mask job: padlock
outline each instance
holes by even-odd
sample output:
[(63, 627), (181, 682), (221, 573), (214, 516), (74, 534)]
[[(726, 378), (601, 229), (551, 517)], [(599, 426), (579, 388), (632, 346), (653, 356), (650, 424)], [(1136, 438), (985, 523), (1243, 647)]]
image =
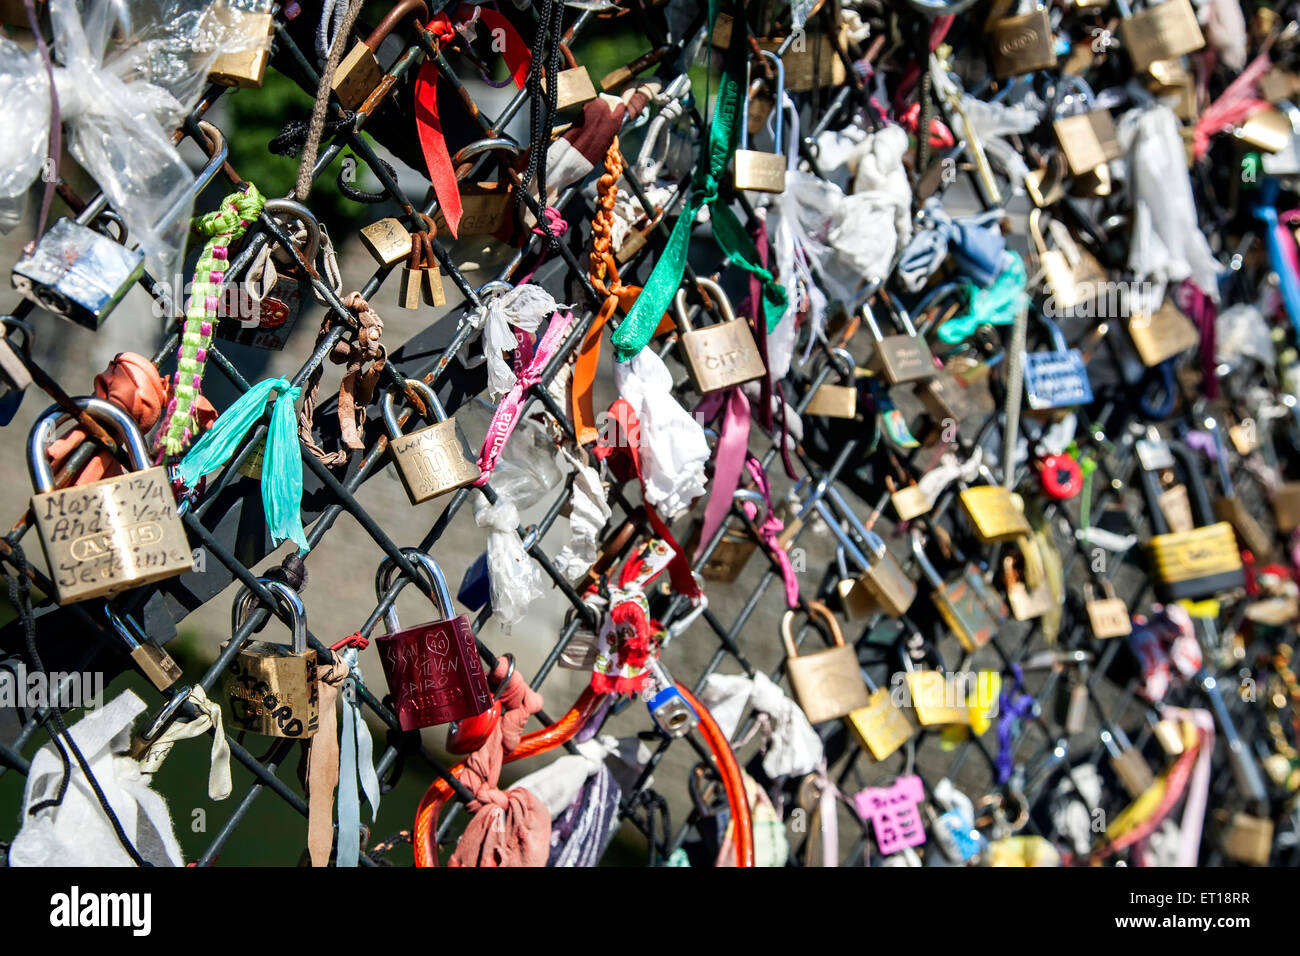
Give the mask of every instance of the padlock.
[(944, 368), (936, 368), (933, 376), (915, 385), (912, 394), (921, 402), (931, 419), (942, 426), (946, 421), (959, 425), (974, 414), (975, 406), (966, 389), (951, 372)]
[(857, 576), (850, 573), (847, 562), (847, 554), (842, 544), (837, 544), (836, 553), (836, 563), (839, 575), (835, 586), (840, 608), (849, 620), (863, 620), (880, 611), (874, 597), (869, 590), (862, 585)]
[(429, 232), (418, 231), (410, 234), (410, 253), (402, 272), (398, 303), (400, 308), (411, 310), (417, 309), (423, 304), (438, 306), (446, 305), (440, 267), (434, 255), (432, 238)]
[(1256, 866), (1267, 866), (1270, 862), (1273, 845), (1274, 824), (1271, 819), (1242, 812), (1215, 811), (1215, 819), (1220, 828), (1220, 838), (1224, 855), (1235, 862)]
[[(231, 729), (280, 738), (305, 739), (315, 735), (319, 726), (319, 695), (317, 679), (317, 652), (308, 646), (305, 608), (297, 592), (283, 582), (263, 577), (258, 582), (274, 595), (279, 606), (290, 619), (292, 646), (257, 640), (246, 643), (230, 662), (225, 679), (225, 694), (229, 705)], [(232, 633), (239, 631), (257, 601), (251, 590), (245, 585), (237, 595), (232, 611)]]
[(1051, 498), (1058, 501), (1070, 500), (1081, 492), (1083, 484), (1083, 469), (1075, 458), (1067, 454), (1047, 455), (1035, 463), (1045, 493)]
[(1300, 481), (1287, 481), (1282, 483), (1274, 490), (1271, 502), (1275, 520), (1279, 533), (1288, 534), (1300, 527)]
[(679, 289), (674, 301), (674, 311), (679, 334), (679, 345), (694, 386), (703, 395), (762, 378), (767, 373), (748, 321), (736, 318), (728, 299), (717, 282), (701, 277), (696, 282), (716, 303), (723, 318), (722, 322), (699, 329), (692, 329), (687, 315), (685, 289)]
[(1051, 611), (1057, 603), (1045, 576), (1034, 589), (1029, 587), (1016, 563), (1015, 556), (1011, 554), (1003, 555), (1003, 573), (1008, 605), (1014, 618), (1020, 622), (1041, 617)]
[[(749, 149), (749, 125), (747, 121), (740, 123), (740, 141), (734, 155), (735, 167), (734, 182), (737, 189), (779, 194), (785, 191), (786, 156), (783, 147), (783, 117), (779, 114), (774, 121), (774, 143), (772, 153)], [(764, 51), (761, 55), (773, 63), (776, 74), (776, 102), (781, 102), (785, 92), (784, 67), (782, 60), (774, 54)], [(749, 113), (751, 84), (747, 84), (741, 116), (748, 118)]]
[(1146, 72), (1155, 62), (1181, 56), (1203, 48), (1205, 41), (1190, 0), (1163, 0), (1133, 12), (1127, 0), (1117, 0), (1117, 7), (1121, 15), (1120, 30), (1123, 46), (1127, 50), (1136, 73)]
[[(312, 299), (310, 279), (291, 255), (271, 239), (241, 284), (228, 286), (223, 308), (217, 313), (224, 318), (217, 325), (216, 336), (239, 344), (279, 351), (284, 349), (305, 305)], [(321, 229), (317, 218), (301, 202), (285, 199), (274, 199), (265, 201), (263, 215), (273, 218), (298, 220), (305, 229), (305, 246), (300, 252), (303, 261), (313, 268), (321, 245)]]
[(331, 81), (331, 89), (345, 109), (357, 111), (370, 95), (379, 87), (383, 72), (376, 55), (384, 40), (406, 18), (413, 15), (418, 25), (429, 21), (429, 12), (424, 0), (400, 0), (367, 37), (365, 41), (354, 46), (339, 64)]
[(845, 550), (861, 570), (857, 584), (870, 595), (871, 601), (878, 609), (892, 617), (900, 617), (911, 607), (917, 592), (916, 584), (906, 574), (888, 551), (884, 540), (860, 521), (851, 507), (834, 487), (830, 485), (825, 493), (838, 507), (853, 531), (853, 536), (846, 532), (823, 498), (816, 499), (814, 506)]
[[(592, 80), (586, 67), (573, 61), (571, 52), (567, 58), (570, 62), (567, 67), (557, 73), (555, 110), (562, 111), (579, 107), (596, 98), (596, 91)], [(561, 47), (562, 51), (567, 53), (567, 47)]]
[(390, 267), (411, 256), (412, 236), (397, 218), (388, 217), (361, 228), (359, 237), (362, 244), (371, 254), (381, 266)]
[(1034, 5), (1029, 12), (1001, 18), (993, 25), (991, 58), (994, 75), (1000, 79), (1056, 68), (1057, 59), (1049, 9), (1039, 0), (1026, 0)]
[(193, 558), (165, 466), (149, 467), (149, 452), (134, 420), (119, 406), (96, 397), (72, 398), (87, 415), (116, 429), (135, 471), (81, 485), (56, 490), (46, 449), (63, 412), (59, 405), (50, 406), (36, 421), (28, 441), (28, 466), (36, 493), (31, 497), (30, 508), (55, 588), (59, 605), (117, 594), (131, 588), (193, 571)]
[(960, 578), (946, 584), (924, 551), (924, 540), (920, 529), (914, 527), (911, 531), (911, 546), (921, 572), (932, 587), (931, 598), (944, 621), (967, 652), (973, 652), (988, 643), (1008, 616), (1008, 609), (1002, 600), (973, 565), (965, 564)]
[(1100, 738), (1109, 756), (1109, 762), (1124, 788), (1132, 799), (1138, 799), (1153, 785), (1155, 778), (1143, 754), (1133, 746), (1123, 731), (1118, 726), (1104, 725), (1100, 732)]
[(864, 670), (862, 675), (870, 695), (865, 706), (851, 711), (846, 718), (846, 722), (862, 747), (877, 761), (883, 761), (915, 736), (916, 729), (902, 709), (896, 706), (888, 689), (877, 687)]
[[(423, 576), (440, 619), (406, 629), (400, 628), (394, 607), (390, 606), (384, 616), (385, 635), (376, 636), (376, 643), (402, 731), (408, 731), (476, 717), (493, 707), (493, 697), (484, 674), (475, 638), (467, 615), (452, 616), (453, 605), (443, 574), (432, 558), (415, 548), (402, 548), (402, 553)], [(399, 568), (390, 556), (380, 566), (376, 575), (376, 594), (382, 600), (392, 586)]]
[(913, 480), (902, 487), (891, 490), (890, 494), (891, 502), (900, 521), (905, 522), (910, 521), (927, 513), (932, 509), (933, 503), (923, 488)]
[(270, 38), (274, 28), (273, 14), (249, 12), (228, 7), (220, 15), (231, 21), (226, 27), (237, 31), (242, 40), (243, 49), (218, 55), (209, 69), (209, 79), (214, 83), (222, 86), (249, 89), (261, 88), (264, 81), (265, 70), (270, 57)]
[(1069, 348), (1063, 334), (1055, 323), (1040, 313), (1040, 320), (1049, 332), (1051, 349), (1047, 351), (1026, 351), (1023, 357), (1025, 398), (1030, 408), (1036, 411), (1087, 405), (1093, 401), (1093, 394), (1086, 365), (1079, 350)]
[(1214, 419), (1206, 418), (1206, 425), (1215, 442), (1215, 459), (1220, 481), (1220, 489), (1213, 502), (1214, 515), (1218, 520), (1229, 522), (1233, 527), (1243, 548), (1252, 552), (1257, 560), (1265, 561), (1273, 549), (1272, 539), (1263, 529), (1254, 515), (1236, 491), (1229, 466), (1227, 444), (1223, 439), (1222, 430)]
[(676, 739), (685, 736), (699, 724), (699, 715), (686, 699), (657, 658), (648, 665), (651, 676), (643, 693), (647, 708), (654, 722), (667, 737)]
[(937, 371), (933, 357), (923, 338), (918, 334), (906, 312), (898, 308), (896, 314), (906, 333), (885, 336), (881, 331), (869, 303), (864, 303), (862, 313), (875, 343), (874, 350), (867, 364), (868, 369), (882, 376), (889, 385), (905, 384), (933, 378)]
[(508, 661), (506, 674), (498, 684), (491, 705), (480, 714), (462, 719), (449, 722), (445, 748), (450, 753), (460, 755), (473, 753), (482, 747), (500, 722), (503, 710), (501, 697), (515, 671), (516, 663), (514, 654), (501, 655)]
[(51, 312), (66, 317), (91, 330), (97, 330), (112, 310), (143, 275), (145, 254), (139, 249), (129, 249), (105, 235), (74, 220), (60, 218), (40, 239), (30, 253), (23, 254), (13, 266), (11, 281), (14, 288), (24, 297)]
[(1000, 485), (979, 485), (962, 489), (959, 494), (959, 502), (977, 537), (986, 544), (1012, 540), (1023, 535), (1028, 535), (1033, 532), (1024, 514), (1023, 503), (1019, 497)]
[(1200, 341), (1200, 334), (1195, 325), (1181, 312), (1170, 298), (1166, 298), (1155, 312), (1151, 313), (1140, 303), (1129, 303), (1128, 331), (1143, 364), (1148, 367), (1154, 367), (1198, 345)]
[[(1118, 140), (1116, 129), (1109, 110), (1097, 107), (1089, 108), (1089, 104), (1093, 99), (1091, 91), (1080, 77), (1071, 77), (1074, 86), (1080, 89), (1079, 95), (1068, 94), (1061, 97), (1053, 118), (1053, 130), (1074, 176), (1085, 175), (1121, 156), (1123, 152)], [(1077, 111), (1062, 116), (1062, 108), (1070, 109), (1072, 100), (1079, 105)]]
[[(514, 221), (513, 213), (516, 203), (513, 184), (507, 181), (504, 172), (508, 163), (523, 153), (520, 144), (504, 136), (476, 141), (459, 150), (452, 158), (453, 168), (458, 172), (471, 170), (477, 157), (485, 152), (498, 152), (507, 157), (499, 161), (502, 171), (499, 181), (461, 182), (459, 188), (462, 211), (457, 237), (492, 235), (500, 232)], [(433, 215), (437, 230), (447, 229), (445, 217), (440, 209)]]
[(398, 391), (394, 388), (387, 391), (382, 401), (382, 412), (389, 437), (390, 449), (412, 504), (416, 504), (476, 482), (481, 473), (474, 459), (467, 454), (464, 438), (455, 419), (447, 417), (433, 389), (420, 380), (408, 379), (406, 383), (408, 389), (418, 394), (427, 408), (426, 418), (432, 416), (433, 424), (409, 434), (401, 433), (395, 406)]
[(1098, 598), (1091, 583), (1084, 586), (1085, 608), (1093, 636), (1098, 639), (1107, 639), (1126, 636), (1132, 633), (1132, 627), (1129, 609), (1123, 600), (1117, 596), (1110, 579), (1102, 578), (1102, 585), (1105, 596)]
[[(1049, 297), (1043, 307), (1043, 312), (1051, 315), (1068, 314), (1079, 306), (1095, 299), (1108, 282), (1108, 274), (1095, 257), (1070, 239), (1070, 248), (1068, 252), (1063, 248), (1049, 249), (1041, 227), (1041, 209), (1036, 208), (1030, 211), (1029, 221), (1030, 233), (1036, 250)], [(1068, 234), (1061, 238), (1069, 239)]]
[(858, 388), (854, 381), (855, 363), (850, 353), (844, 348), (831, 349), (832, 355), (840, 360), (841, 372), (847, 370), (849, 384), (837, 384), (830, 382), (823, 382), (812, 395), (800, 414), (849, 419), (856, 419), (857, 411)]
[[(718, 544), (700, 569), (701, 576), (706, 580), (733, 584), (739, 577), (758, 545), (746, 526), (734, 527), (728, 524)], [(759, 492), (746, 489), (739, 489), (733, 493), (733, 501), (750, 501), (760, 509), (754, 522), (757, 527), (766, 520), (766, 503)], [(687, 554), (694, 554), (701, 544), (699, 536), (702, 526), (697, 524), (686, 546)]]
[[(904, 675), (909, 701), (919, 724), (924, 727), (969, 725), (970, 718), (969, 699), (969, 688), (941, 670), (942, 663), (936, 650), (928, 645), (920, 635), (915, 633), (901, 637), (897, 646), (904, 668)], [(934, 668), (918, 669), (917, 663), (933, 663)]]
[(1147, 545), (1150, 557), (1154, 592), (1161, 601), (1209, 598), (1223, 591), (1245, 586), (1245, 573), (1232, 525), (1225, 521), (1212, 522), (1213, 514), (1201, 469), (1191, 450), (1181, 442), (1168, 442), (1171, 453), (1182, 464), (1196, 519), (1201, 525), (1189, 531), (1171, 532), (1158, 503), (1160, 494), (1154, 473), (1146, 467), (1139, 468), (1143, 491), (1154, 533)]
[(182, 671), (173, 658), (162, 648), (150, 642), (132, 618), (120, 615), (110, 604), (105, 603), (105, 612), (109, 622), (126, 648), (132, 660), (143, 674), (159, 690), (165, 691), (182, 677)]
[(796, 611), (792, 609), (786, 611), (781, 620), (781, 633), (787, 656), (787, 670), (795, 699), (811, 723), (816, 724), (845, 716), (853, 711), (870, 705), (870, 695), (862, 675), (855, 648), (847, 645), (837, 620), (831, 611), (819, 602), (808, 602), (808, 608), (811, 615), (826, 625), (834, 642), (833, 647), (800, 656), (795, 647), (792, 625)]

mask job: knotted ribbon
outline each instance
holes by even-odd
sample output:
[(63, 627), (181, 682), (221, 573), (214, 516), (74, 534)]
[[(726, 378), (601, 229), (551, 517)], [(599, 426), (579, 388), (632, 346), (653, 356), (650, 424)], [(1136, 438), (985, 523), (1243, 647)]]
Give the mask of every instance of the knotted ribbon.
[(304, 554), (310, 549), (301, 522), (301, 503), (303, 488), (302, 465), (297, 438), (294, 404), (302, 391), (283, 378), (263, 380), (248, 390), (227, 409), (182, 459), (176, 471), (176, 478), (187, 488), (193, 488), (199, 479), (224, 465), (239, 448), (248, 432), (262, 416), (268, 401), (274, 401), (266, 442), (260, 482), (267, 526), (275, 546), (287, 539), (298, 545), (299, 553)]

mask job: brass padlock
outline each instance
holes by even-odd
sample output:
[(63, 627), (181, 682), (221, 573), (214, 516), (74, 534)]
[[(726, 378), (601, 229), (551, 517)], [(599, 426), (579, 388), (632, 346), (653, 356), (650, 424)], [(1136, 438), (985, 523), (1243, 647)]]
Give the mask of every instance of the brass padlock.
[(223, 86), (248, 89), (261, 88), (270, 54), (270, 38), (274, 28), (274, 19), (270, 13), (256, 13), (225, 7), (221, 15), (231, 21), (227, 26), (246, 39), (243, 43), (245, 49), (220, 54), (209, 69), (209, 77), (213, 83)]
[[(858, 578), (858, 585), (869, 594), (872, 603), (882, 612), (892, 617), (900, 617), (911, 607), (917, 592), (916, 584), (902, 569), (888, 550), (883, 539), (859, 520), (856, 514), (835, 489), (829, 488), (826, 493), (839, 507), (854, 533), (851, 537), (841, 526), (835, 515), (822, 499), (817, 499), (814, 505), (840, 543), (862, 570)], [(859, 546), (859, 541), (866, 550), (865, 554)]]
[(403, 268), (399, 287), (398, 302), (399, 307), (408, 310), (417, 310), (423, 302), (425, 264), (426, 256), (431, 252), (431, 245), (426, 232), (411, 232), (410, 237), (410, 249), (407, 261)]
[[(758, 546), (758, 542), (750, 535), (746, 527), (734, 528), (728, 523), (717, 546), (705, 561), (699, 572), (705, 580), (732, 583), (736, 581)], [(733, 501), (749, 501), (759, 509), (754, 521), (755, 525), (761, 525), (766, 519), (766, 502), (759, 492), (747, 489), (737, 489), (733, 495)], [(695, 554), (702, 543), (699, 536), (703, 525), (697, 524), (686, 546), (687, 554)]]
[(1208, 419), (1207, 424), (1215, 441), (1216, 453), (1215, 458), (1220, 480), (1220, 489), (1213, 502), (1214, 515), (1218, 520), (1229, 522), (1234, 528), (1243, 547), (1251, 552), (1258, 561), (1266, 561), (1273, 549), (1273, 539), (1266, 533), (1250, 509), (1236, 491), (1229, 466), (1227, 444), (1223, 438), (1223, 430), (1214, 419)]
[(412, 236), (398, 219), (390, 217), (369, 224), (361, 229), (359, 238), (363, 246), (367, 249), (380, 265), (390, 267), (411, 256)]
[(974, 414), (975, 406), (966, 389), (951, 372), (944, 368), (935, 369), (934, 377), (921, 382), (913, 387), (913, 394), (922, 404), (932, 420), (941, 425), (947, 421), (959, 425)]
[(679, 345), (694, 386), (703, 395), (762, 378), (767, 373), (748, 321), (736, 318), (728, 298), (717, 283), (701, 276), (696, 283), (715, 301), (723, 317), (722, 322), (699, 329), (692, 329), (687, 314), (684, 288), (679, 290), (674, 301), (674, 312), (679, 333)]
[(1147, 467), (1138, 468), (1148, 515), (1155, 532), (1148, 543), (1154, 592), (1161, 601), (1208, 598), (1226, 590), (1244, 587), (1245, 572), (1232, 525), (1225, 521), (1212, 522), (1213, 513), (1200, 465), (1189, 448), (1181, 442), (1172, 441), (1167, 444), (1171, 453), (1182, 463), (1198, 526), (1189, 531), (1172, 532), (1158, 504), (1159, 492), (1155, 474)]
[[(462, 213), (456, 237), (494, 235), (513, 223), (513, 210), (515, 206), (515, 196), (513, 184), (507, 181), (504, 175), (497, 181), (461, 182), (459, 189), (462, 208)], [(499, 137), (476, 141), (459, 150), (452, 158), (452, 165), (457, 171), (470, 168), (477, 156), (485, 152), (500, 152), (512, 159), (518, 157), (522, 151), (520, 145), (510, 138)], [(444, 215), (440, 208), (433, 217), (439, 231), (448, 228)]]
[[(734, 155), (735, 165), (734, 181), (736, 188), (776, 194), (785, 192), (786, 157), (783, 147), (782, 114), (778, 113), (774, 123), (774, 143), (772, 153), (749, 149), (749, 125), (747, 121), (741, 123), (739, 145)], [(785, 92), (784, 67), (782, 60), (774, 54), (764, 51), (761, 55), (773, 63), (777, 78), (776, 101), (781, 102)], [(748, 117), (750, 105), (750, 84), (746, 84), (742, 116)]]
[(1256, 866), (1267, 866), (1270, 860), (1273, 842), (1274, 825), (1271, 819), (1240, 812), (1233, 813), (1229, 816), (1226, 811), (1218, 811), (1215, 817), (1221, 828), (1221, 837), (1224, 854), (1233, 861)]
[(1135, 71), (1139, 73), (1145, 72), (1157, 61), (1174, 58), (1201, 49), (1206, 43), (1190, 0), (1163, 0), (1132, 13), (1127, 2), (1121, 2), (1118, 7), (1121, 14), (1120, 32), (1124, 48), (1128, 51)]
[(816, 724), (841, 717), (870, 704), (870, 695), (862, 675), (855, 648), (847, 645), (837, 620), (831, 611), (819, 602), (808, 602), (809, 612), (828, 627), (835, 646), (800, 656), (795, 647), (792, 625), (796, 613), (793, 609), (785, 611), (781, 623), (781, 633), (787, 656), (787, 670), (795, 699), (811, 723)]
[(1088, 173), (1123, 155), (1110, 112), (1102, 107), (1054, 119), (1053, 128), (1072, 173), (1077, 176)]
[(1129, 635), (1133, 631), (1128, 606), (1117, 596), (1110, 580), (1103, 578), (1101, 583), (1106, 597), (1098, 598), (1091, 584), (1084, 585), (1085, 608), (1093, 636), (1099, 639), (1107, 639)]
[(970, 725), (969, 688), (952, 675), (946, 674), (940, 669), (918, 669), (916, 665), (928, 661), (937, 665), (941, 663), (937, 653), (917, 633), (899, 641), (898, 648), (903, 665), (908, 700), (916, 716), (917, 721), (922, 727)]
[(432, 388), (420, 380), (408, 379), (406, 383), (408, 389), (418, 394), (426, 406), (426, 418), (433, 418), (433, 424), (409, 434), (402, 434), (395, 407), (398, 390), (392, 389), (386, 392), (382, 401), (382, 412), (388, 433), (390, 449), (412, 505), (474, 483), (482, 474), (474, 460), (465, 452), (465, 441), (454, 418), (448, 418)]
[(944, 621), (967, 652), (974, 652), (988, 643), (1008, 617), (1008, 608), (974, 565), (965, 565), (960, 576), (952, 582), (945, 582), (925, 552), (921, 530), (914, 527), (911, 531), (912, 550), (923, 575), (932, 587), (931, 598)]
[(1140, 303), (1131, 303), (1130, 316), (1128, 322), (1129, 333), (1140, 358), (1146, 367), (1153, 367), (1200, 344), (1200, 334), (1196, 327), (1177, 307), (1170, 298), (1166, 298), (1153, 315), (1145, 310)]
[(555, 110), (562, 111), (581, 106), (595, 99), (597, 94), (592, 80), (586, 67), (577, 63), (567, 43), (560, 42), (560, 52), (566, 67), (557, 73)]
[(1068, 312), (1085, 303), (1094, 300), (1108, 282), (1108, 273), (1096, 258), (1075, 242), (1070, 254), (1062, 248), (1048, 249), (1041, 225), (1041, 209), (1035, 208), (1030, 212), (1029, 221), (1030, 232), (1051, 300), (1044, 304), (1044, 312), (1050, 315)]
[(106, 596), (193, 570), (193, 558), (165, 466), (149, 467), (149, 452), (134, 420), (119, 406), (95, 397), (71, 399), (90, 416), (116, 429), (135, 471), (81, 485), (56, 490), (46, 448), (64, 411), (56, 404), (47, 409), (35, 423), (28, 442), (28, 465), (35, 491), (29, 505), (60, 605)]
[(993, 25), (991, 60), (996, 78), (1003, 79), (1056, 67), (1057, 59), (1049, 9), (1039, 0), (1031, 0), (1035, 5), (1031, 12), (1001, 18)]
[[(262, 251), (240, 285), (226, 285), (227, 295), (219, 307), (220, 320), (215, 333), (217, 337), (244, 345), (275, 350), (283, 350), (298, 321), (304, 307), (314, 300), (310, 278), (290, 252), (273, 239)], [(303, 228), (305, 237), (302, 248), (297, 251), (306, 265), (313, 269), (321, 247), (322, 229), (319, 222), (306, 206), (294, 200), (272, 199), (264, 203), (263, 214), (271, 218), (297, 221)]]
[[(231, 661), (225, 679), (225, 690), (230, 712), (230, 728), (278, 738), (305, 739), (314, 735), (319, 727), (319, 700), (316, 651), (307, 645), (306, 611), (297, 592), (281, 581), (263, 577), (257, 580), (275, 596), (277, 604), (290, 620), (292, 642), (291, 646), (258, 640), (246, 643)], [(257, 601), (251, 590), (245, 585), (237, 595), (232, 611), (232, 634), (240, 629)]]
[(1012, 540), (1023, 535), (1033, 534), (1026, 517), (1019, 497), (1000, 485), (980, 485), (960, 490), (959, 502), (977, 537), (985, 544)]
[(802, 414), (848, 419), (854, 419), (857, 414), (858, 387), (854, 382), (855, 362), (850, 353), (844, 348), (831, 349), (832, 355), (840, 360), (842, 366), (841, 371), (847, 370), (849, 384), (837, 384), (830, 382), (823, 382), (811, 396), (802, 410)]
[(1273, 494), (1272, 501), (1272, 507), (1278, 531), (1284, 534), (1289, 534), (1300, 527), (1300, 481), (1288, 481), (1280, 484)]
[(1049, 583), (1045, 576), (1036, 587), (1030, 588), (1016, 565), (1015, 555), (1008, 554), (1003, 556), (1003, 573), (1007, 596), (1007, 603), (1014, 618), (1019, 621), (1024, 621), (1042, 617), (1057, 605)]
[(863, 748), (877, 761), (883, 761), (915, 736), (916, 729), (902, 709), (895, 705), (889, 690), (875, 686), (864, 672), (863, 676), (870, 694), (867, 705), (852, 711), (846, 716), (846, 722)]
[(937, 371), (933, 357), (923, 338), (918, 334), (906, 312), (898, 310), (898, 317), (905, 330), (905, 334), (893, 334), (886, 336), (882, 333), (869, 303), (864, 303), (862, 313), (875, 343), (874, 350), (867, 364), (868, 369), (883, 376), (890, 386), (920, 381), (934, 377)]
[(345, 109), (357, 110), (380, 85), (383, 72), (376, 55), (382, 43), (403, 20), (413, 15), (419, 25), (429, 20), (428, 7), (423, 0), (400, 0), (375, 28), (363, 42), (355, 45), (338, 65), (331, 83), (331, 89)]
[(120, 615), (110, 604), (105, 603), (105, 612), (109, 622), (125, 645), (132, 660), (143, 674), (160, 690), (169, 689), (182, 675), (182, 671), (173, 658), (162, 648), (152, 643), (131, 618)]

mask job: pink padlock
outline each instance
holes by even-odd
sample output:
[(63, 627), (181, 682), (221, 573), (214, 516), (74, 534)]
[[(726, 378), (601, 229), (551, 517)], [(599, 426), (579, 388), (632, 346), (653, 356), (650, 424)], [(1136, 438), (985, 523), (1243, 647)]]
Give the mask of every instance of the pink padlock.
[(879, 851), (886, 856), (905, 848), (923, 845), (926, 838), (919, 806), (924, 799), (924, 788), (920, 777), (915, 775), (900, 776), (890, 787), (867, 788), (856, 794), (854, 800), (860, 816), (871, 819)]

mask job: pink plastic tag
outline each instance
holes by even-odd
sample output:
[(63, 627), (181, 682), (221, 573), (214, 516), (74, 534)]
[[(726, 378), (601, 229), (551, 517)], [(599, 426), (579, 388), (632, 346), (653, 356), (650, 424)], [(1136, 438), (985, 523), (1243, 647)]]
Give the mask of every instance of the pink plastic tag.
[(892, 786), (881, 788), (867, 788), (855, 795), (854, 800), (860, 816), (871, 819), (880, 853), (887, 855), (892, 854), (906, 847), (914, 847), (924, 844), (926, 838), (919, 806), (924, 798), (924, 789), (919, 775), (900, 776)]

